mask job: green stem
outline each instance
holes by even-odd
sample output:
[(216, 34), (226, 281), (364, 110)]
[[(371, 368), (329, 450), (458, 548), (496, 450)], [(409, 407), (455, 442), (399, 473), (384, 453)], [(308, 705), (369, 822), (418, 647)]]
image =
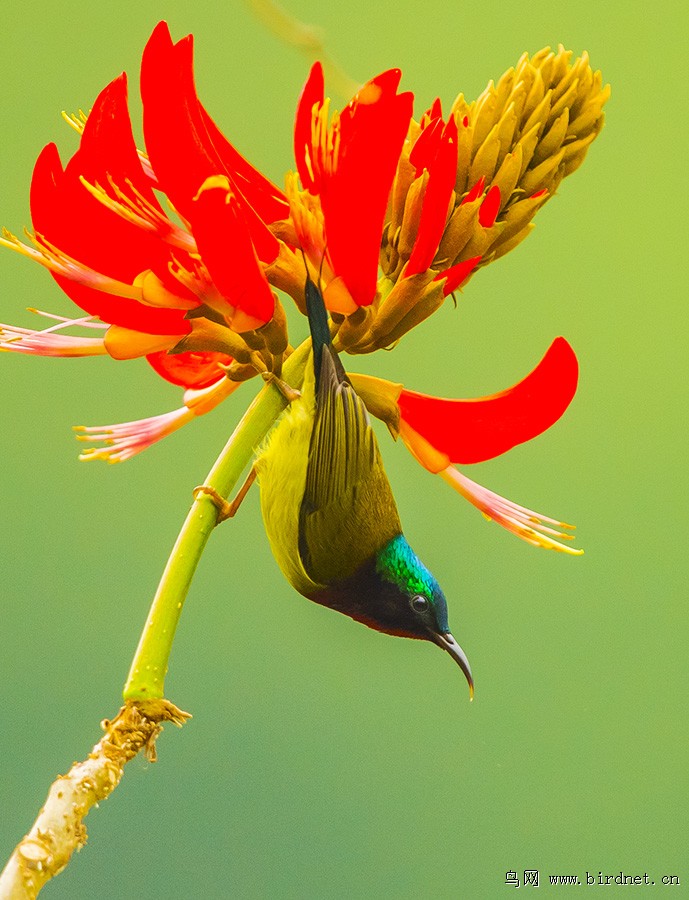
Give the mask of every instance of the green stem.
[[(201, 495), (193, 503), (176, 541), (162, 576), (137, 648), (123, 692), (124, 700), (161, 699), (164, 695), (164, 681), (176, 629), (184, 602), (199, 560), (217, 520), (217, 510), (207, 496)], [(285, 400), (275, 387), (266, 385), (248, 408), (210, 472), (204, 483), (213, 488), (223, 497), (227, 497), (285, 405)], [(283, 378), (294, 387), (301, 384), (311, 342), (306, 340), (284, 363)]]

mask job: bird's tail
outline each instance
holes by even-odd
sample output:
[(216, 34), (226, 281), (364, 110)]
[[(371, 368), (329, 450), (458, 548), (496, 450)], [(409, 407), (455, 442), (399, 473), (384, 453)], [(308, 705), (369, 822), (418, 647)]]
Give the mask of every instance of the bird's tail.
[(329, 317), (321, 291), (307, 273), (305, 289), (305, 301), (312, 341), (316, 385), (319, 385), (323, 353), (326, 347), (335, 364), (335, 369), (340, 380), (345, 380), (346, 376), (336, 351), (332, 346), (329, 324)]

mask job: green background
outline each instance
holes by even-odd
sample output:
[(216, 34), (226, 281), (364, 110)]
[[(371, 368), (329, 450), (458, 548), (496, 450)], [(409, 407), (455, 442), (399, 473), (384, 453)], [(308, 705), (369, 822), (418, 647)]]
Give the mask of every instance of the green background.
[[(454, 311), (450, 303), (392, 353), (365, 360), (358, 367), (445, 396), (476, 396), (505, 388), (529, 372), (557, 333), (568, 337), (581, 359), (581, 389), (564, 419), (548, 433), (492, 462), (467, 469), (469, 476), (517, 501), (577, 523), (582, 559), (535, 550), (492, 525), (381, 433), (381, 443), (408, 537), (445, 586), (454, 630), (472, 660), (478, 693), (470, 706), (463, 677), (446, 656), (427, 645), (384, 637), (301, 599), (286, 585), (270, 555), (253, 491), (237, 519), (214, 534), (190, 593), (173, 654), (167, 695), (195, 717), (180, 733), (168, 727), (159, 742), (160, 763), (132, 762), (116, 794), (88, 817), (89, 843), (45, 893), (56, 898), (261, 897), (493, 898), (507, 893), (506, 870), (539, 869), (544, 894), (569, 896), (572, 889), (543, 886), (549, 874), (650, 873), (656, 888), (637, 888), (635, 896), (689, 895), (687, 840), (687, 630), (686, 549), (687, 444), (686, 243), (686, 4), (539, 0), (460, 5), (436, 0), (406, 5), (358, 0), (333, 5), (289, 0), (291, 12), (325, 28), (330, 52), (361, 81), (388, 66), (400, 66), (421, 111), (438, 93), (448, 105), (460, 89), (473, 98), (525, 51), (560, 42), (579, 53), (586, 48), (613, 88), (606, 126), (584, 164), (537, 217), (537, 229), (514, 253), (477, 274)], [(160, 572), (191, 499), (251, 395), (252, 384), (211, 415), (124, 465), (79, 464), (70, 425), (121, 422), (176, 408), (181, 398), (141, 362), (64, 361), (2, 355), (1, 366), (0, 856), (4, 857), (30, 826), (52, 780), (96, 742), (99, 720), (116, 712), (123, 679)], [(291, 165), (291, 117), (308, 62), (265, 30), (242, 4), (121, 2), (96, 12), (92, 3), (4, 5), (0, 17), (2, 43), (0, 219), (15, 232), (28, 222), (28, 190), (33, 162), (44, 143), (56, 139), (66, 159), (77, 139), (59, 119), (60, 109), (88, 108), (104, 83), (126, 68), (135, 100), (140, 51), (157, 19), (166, 17), (176, 38), (195, 32), (199, 94), (234, 143), (278, 183)], [(45, 272), (8, 252), (0, 255), (1, 321), (34, 325), (26, 305), (67, 313), (71, 307)], [(662, 874), (679, 875), (681, 887), (662, 888)]]

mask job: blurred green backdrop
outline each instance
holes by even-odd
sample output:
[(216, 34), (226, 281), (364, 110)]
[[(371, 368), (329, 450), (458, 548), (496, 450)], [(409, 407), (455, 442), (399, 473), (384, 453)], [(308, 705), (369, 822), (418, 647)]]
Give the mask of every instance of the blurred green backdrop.
[[(446, 587), (455, 632), (471, 658), (477, 682), (476, 702), (470, 706), (462, 676), (446, 657), (424, 645), (385, 638), (299, 598), (283, 581), (267, 548), (253, 491), (237, 520), (214, 534), (192, 589), (174, 650), (167, 694), (195, 717), (180, 733), (168, 728), (159, 743), (160, 763), (133, 762), (114, 797), (88, 817), (89, 845), (45, 892), (54, 898), (261, 897), (492, 898), (504, 894), (506, 870), (540, 869), (542, 886), (549, 874), (649, 873), (662, 897), (661, 875), (678, 875), (688, 896), (686, 519), (687, 465), (686, 237), (680, 225), (686, 189), (686, 4), (531, 0), (460, 5), (433, 0), (417, 4), (288, 0), (292, 13), (326, 29), (328, 49), (356, 80), (398, 65), (421, 110), (438, 94), (448, 104), (460, 89), (473, 98), (525, 51), (561, 41), (578, 53), (586, 48), (613, 88), (606, 127), (583, 165), (538, 217), (535, 232), (520, 248), (473, 279), (455, 312), (450, 304), (396, 349), (358, 366), (440, 395), (474, 396), (502, 389), (529, 372), (556, 333), (567, 335), (582, 361), (581, 389), (569, 413), (551, 432), (468, 474), (518, 502), (577, 523), (585, 557), (571, 558), (530, 548), (480, 516), (381, 434), (385, 459), (409, 537)], [(126, 421), (177, 407), (180, 396), (139, 362), (57, 361), (3, 355), (1, 556), (0, 855), (4, 859), (32, 822), (52, 779), (92, 746), (102, 717), (112, 715), (152, 593), (191, 498), (252, 393), (253, 385), (208, 417), (124, 465), (79, 464), (70, 425)], [(125, 67), (135, 100), (140, 53), (155, 22), (165, 16), (176, 38), (195, 33), (199, 93), (236, 145), (279, 183), (291, 162), (291, 117), (308, 62), (268, 33), (241, 3), (131, 2), (102, 7), (74, 0), (65, 6), (5, 4), (0, 15), (2, 42), (0, 220), (16, 232), (26, 223), (32, 164), (44, 143), (56, 139), (65, 158), (77, 144), (58, 112), (89, 107), (100, 88)], [(64, 313), (71, 307), (45, 272), (8, 252), (0, 255), (1, 320), (31, 326), (27, 305)]]

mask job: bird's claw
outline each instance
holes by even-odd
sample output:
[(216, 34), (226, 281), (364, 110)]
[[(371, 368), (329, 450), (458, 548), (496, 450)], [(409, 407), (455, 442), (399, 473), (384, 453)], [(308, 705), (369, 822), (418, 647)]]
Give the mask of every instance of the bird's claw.
[(262, 372), (261, 376), (267, 384), (271, 384), (275, 386), (289, 403), (293, 402), (301, 397), (301, 392), (290, 385), (288, 383), (271, 372)]
[(198, 500), (200, 495), (206, 495), (216, 507), (217, 511), (216, 525), (235, 515), (236, 509), (234, 503), (230, 503), (224, 498), (213, 488), (207, 485), (200, 485), (193, 489), (194, 500)]
[(194, 488), (193, 493), (194, 499), (198, 501), (199, 495), (206, 495), (217, 508), (217, 514), (216, 525), (230, 518), (234, 517), (248, 491), (256, 478), (256, 467), (252, 466), (241, 488), (231, 502), (222, 497), (216, 489), (208, 485), (201, 485)]

